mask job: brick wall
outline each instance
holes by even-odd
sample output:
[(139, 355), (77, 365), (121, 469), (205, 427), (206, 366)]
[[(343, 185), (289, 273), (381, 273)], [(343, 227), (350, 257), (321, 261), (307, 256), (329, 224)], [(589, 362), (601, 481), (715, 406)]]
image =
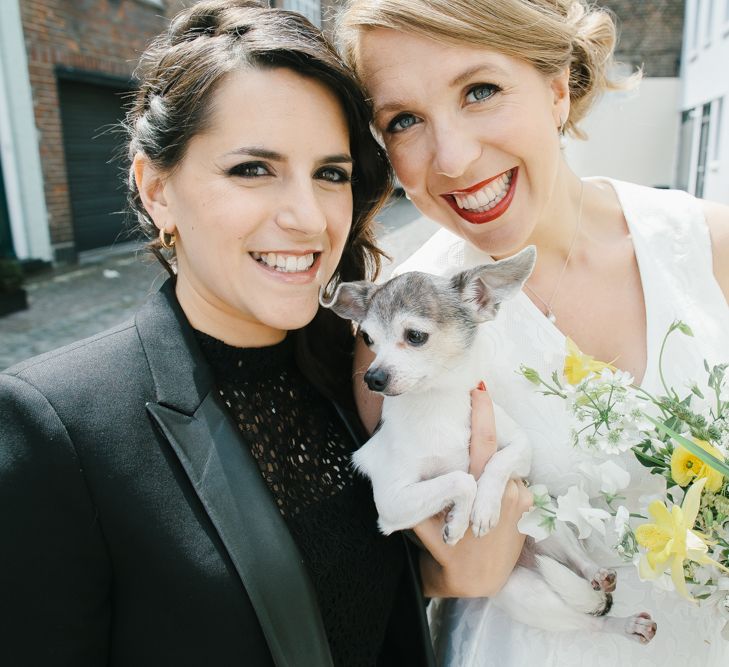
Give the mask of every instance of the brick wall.
[(679, 76), (684, 16), (684, 0), (646, 0), (638, 2), (634, 0), (599, 0), (598, 4), (611, 9), (618, 19), (619, 37), (617, 52), (618, 60), (633, 66), (644, 66), (645, 77), (675, 77)]
[(23, 26), (41, 158), (52, 243), (60, 259), (73, 257), (73, 232), (64, 154), (55, 67), (61, 66), (128, 80), (139, 55), (151, 38), (162, 30), (166, 24), (164, 10), (140, 0), (20, 0)]

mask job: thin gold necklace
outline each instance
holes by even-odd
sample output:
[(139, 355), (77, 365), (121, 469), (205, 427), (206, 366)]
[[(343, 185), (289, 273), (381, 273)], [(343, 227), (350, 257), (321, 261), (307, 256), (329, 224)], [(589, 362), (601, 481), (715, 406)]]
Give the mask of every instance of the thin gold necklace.
[(566, 258), (557, 282), (549, 301), (545, 301), (535, 290), (526, 283), (523, 285), (538, 301), (542, 303), (546, 311), (544, 314), (551, 323), (556, 324), (557, 319), (555, 314), (552, 309), (555, 298), (559, 290), (578, 237), (582, 220), (582, 215), (584, 191), (584, 182), (581, 181), (581, 186), (577, 220), (574, 235)]

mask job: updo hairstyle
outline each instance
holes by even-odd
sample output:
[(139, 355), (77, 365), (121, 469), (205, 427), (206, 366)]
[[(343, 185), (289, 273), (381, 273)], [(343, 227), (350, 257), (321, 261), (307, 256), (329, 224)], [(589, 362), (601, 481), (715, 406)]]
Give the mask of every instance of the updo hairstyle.
[(362, 31), (378, 28), (387, 28), (426, 37), (449, 44), (487, 48), (528, 62), (547, 77), (555, 76), (568, 67), (571, 108), (563, 130), (578, 138), (586, 138), (578, 125), (587, 114), (597, 98), (606, 90), (624, 89), (633, 85), (639, 75), (622, 79), (612, 79), (610, 75), (616, 38), (615, 22), (608, 10), (596, 8), (581, 0), (350, 0), (338, 17), (337, 33), (340, 50), (353, 68), (360, 70), (361, 64), (358, 59), (359, 41)]
[[(177, 14), (166, 32), (160, 35), (143, 54), (135, 74), (140, 87), (128, 112), (125, 125), (128, 136), (128, 202), (144, 235), (150, 240), (148, 247), (174, 277), (175, 251), (162, 248), (158, 230), (143, 205), (136, 184), (131, 164), (137, 152), (145, 155), (153, 165), (168, 175), (182, 162), (191, 139), (206, 129), (212, 116), (211, 101), (217, 87), (228, 73), (245, 68), (267, 69), (285, 68), (323, 84), (339, 101), (348, 126), (353, 166), (352, 178), (353, 210), (352, 226), (330, 288), (339, 282), (376, 278), (383, 254), (376, 246), (373, 229), (374, 217), (391, 192), (392, 175), (387, 157), (370, 132), (371, 110), (355, 74), (348, 68), (321, 32), (300, 14), (270, 7), (251, 0), (204, 0)], [(298, 366), (321, 392), (348, 408), (354, 409), (351, 377), (354, 334), (349, 323), (321, 306), (312, 322), (294, 333)]]
[(382, 252), (375, 246), (372, 219), (390, 194), (391, 173), (388, 160), (369, 132), (370, 110), (357, 79), (319, 30), (300, 14), (279, 9), (273, 9), (251, 0), (204, 0), (177, 14), (165, 32), (156, 38), (141, 57), (135, 73), (139, 88), (126, 117), (126, 130), (128, 134), (128, 203), (149, 243), (148, 247), (172, 275), (175, 262), (174, 251), (163, 250), (159, 237), (159, 231), (143, 206), (131, 166), (135, 154), (142, 152), (162, 173), (170, 173), (182, 162), (191, 138), (206, 130), (212, 115), (210, 105), (213, 94), (227, 73), (246, 67), (264, 69), (283, 67), (324, 84), (339, 100), (348, 125), (352, 158), (353, 222), (335, 280), (356, 280), (378, 274)]

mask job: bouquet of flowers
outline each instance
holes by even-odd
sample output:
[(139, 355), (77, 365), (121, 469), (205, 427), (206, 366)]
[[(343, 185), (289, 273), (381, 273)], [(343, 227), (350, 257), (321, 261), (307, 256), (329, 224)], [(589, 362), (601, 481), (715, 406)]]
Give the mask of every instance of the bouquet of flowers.
[[(618, 537), (613, 547), (621, 557), (636, 564), (641, 578), (672, 588), (689, 601), (716, 605), (717, 611), (727, 620), (722, 635), (729, 640), (729, 435), (729, 364), (705, 365), (707, 376), (703, 389), (694, 381), (683, 397), (664, 381), (663, 355), (669, 335), (693, 335), (690, 327), (679, 320), (672, 324), (663, 341), (659, 361), (659, 371), (665, 395), (655, 396), (634, 385), (631, 375), (583, 354), (570, 340), (562, 376), (556, 372), (546, 380), (534, 369), (522, 366), (519, 372), (545, 395), (560, 398), (569, 412), (574, 446), (589, 455), (581, 467), (586, 480), (597, 480), (597, 499), (584, 484), (572, 487), (554, 500), (543, 486), (533, 486), (535, 506), (520, 522), (520, 529), (538, 540), (549, 535), (557, 520), (573, 524), (582, 539), (595, 529), (605, 535), (605, 524), (612, 519)], [(620, 491), (628, 486), (631, 478), (624, 465), (626, 456), (632, 456), (662, 483), (659, 495), (632, 512), (620, 504)]]

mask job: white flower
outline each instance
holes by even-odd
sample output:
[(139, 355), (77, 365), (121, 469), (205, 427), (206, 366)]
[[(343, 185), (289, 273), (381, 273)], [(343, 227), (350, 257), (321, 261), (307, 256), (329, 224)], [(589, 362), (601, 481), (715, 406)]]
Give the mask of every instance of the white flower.
[(623, 428), (630, 429), (641, 433), (641, 440), (647, 438), (645, 434), (653, 431), (654, 427), (653, 423), (649, 420), (644, 411), (642, 406), (637, 400), (626, 403), (625, 407), (625, 411), (623, 415)]
[(629, 522), (630, 516), (629, 510), (624, 506), (621, 505), (618, 509), (614, 518), (614, 528), (620, 542), (625, 536), (627, 532), (631, 530)]
[(625, 489), (630, 483), (630, 474), (622, 467), (613, 461), (609, 460), (600, 464), (596, 464), (589, 462), (580, 463), (579, 469), (585, 474), (588, 485), (587, 490), (589, 496), (594, 497), (602, 493), (612, 496), (616, 495), (618, 491)]
[(554, 530), (556, 508), (546, 486), (540, 484), (536, 484), (529, 487), (532, 493), (534, 505), (531, 509), (523, 514), (517, 525), (519, 532), (531, 536), (538, 542), (549, 536)]
[(640, 435), (620, 427), (616, 427), (603, 434), (599, 434), (598, 449), (605, 454), (610, 455), (617, 455), (627, 451), (642, 441)]
[(719, 400), (723, 402), (729, 402), (729, 378), (725, 374), (720, 385), (719, 396)]
[(537, 542), (549, 537), (554, 530), (555, 516), (545, 512), (542, 508), (534, 507), (532, 509), (524, 513), (518, 523), (517, 527), (520, 533), (530, 536)]
[(557, 498), (558, 507), (556, 516), (558, 520), (571, 523), (578, 529), (578, 538), (583, 539), (589, 536), (593, 529), (605, 536), (605, 527), (604, 522), (610, 518), (610, 514), (604, 510), (594, 508), (590, 505), (587, 493), (575, 485), (568, 489), (567, 493)]

